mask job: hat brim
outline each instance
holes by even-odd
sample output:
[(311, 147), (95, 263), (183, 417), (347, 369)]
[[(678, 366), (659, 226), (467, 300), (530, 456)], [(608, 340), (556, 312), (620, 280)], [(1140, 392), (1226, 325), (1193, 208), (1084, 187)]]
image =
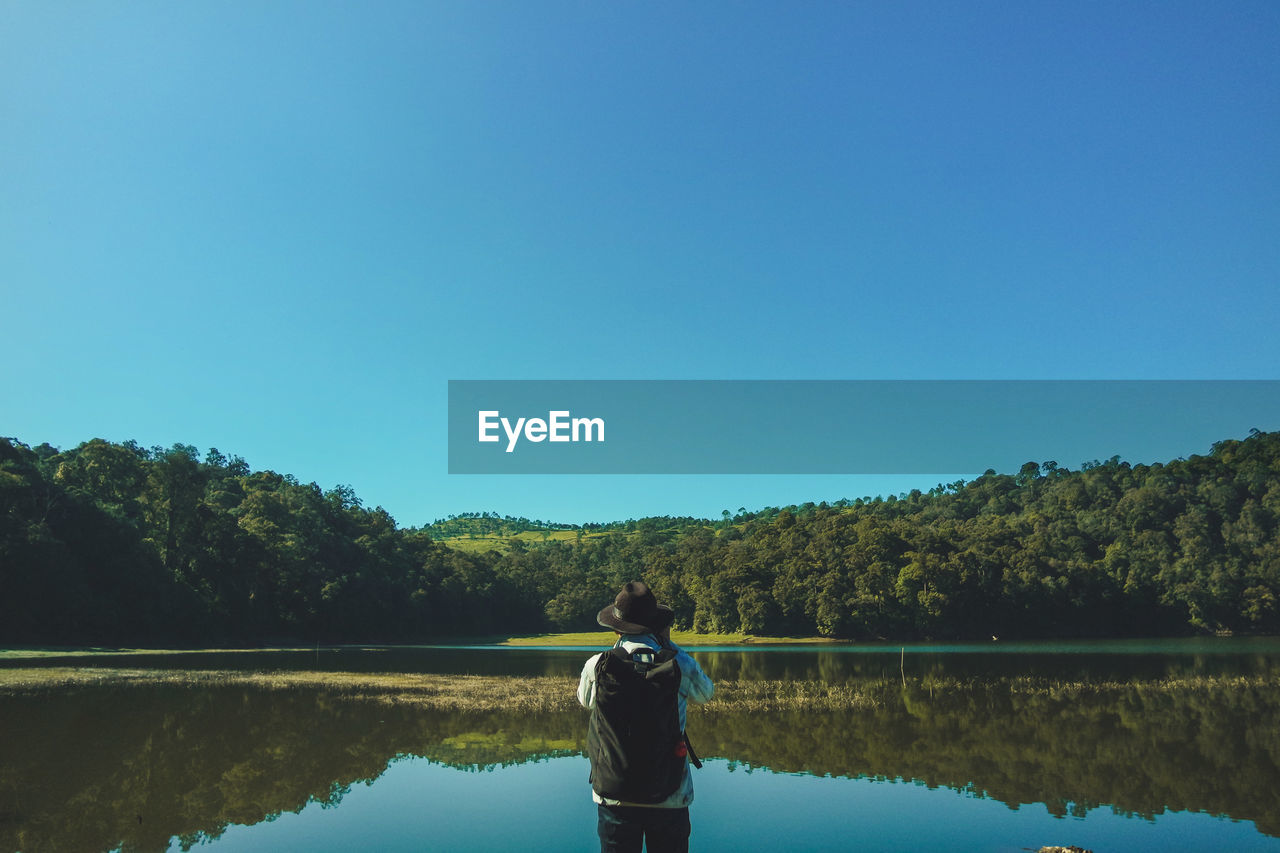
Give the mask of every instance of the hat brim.
[(657, 604), (653, 619), (654, 624), (645, 625), (624, 620), (618, 616), (615, 605), (611, 604), (603, 608), (597, 615), (597, 621), (599, 625), (625, 634), (643, 634), (662, 630), (672, 625), (674, 620), (674, 611), (670, 608), (663, 605)]

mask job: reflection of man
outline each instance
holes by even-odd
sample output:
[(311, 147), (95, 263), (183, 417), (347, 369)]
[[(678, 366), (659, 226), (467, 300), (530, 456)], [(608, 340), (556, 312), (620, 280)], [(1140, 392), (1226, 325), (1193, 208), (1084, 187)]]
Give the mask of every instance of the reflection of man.
[(612, 603), (599, 611), (597, 622), (620, 636), (612, 650), (591, 657), (583, 667), (578, 690), (579, 703), (593, 711), (587, 746), (592, 765), (593, 800), (598, 804), (598, 829), (602, 853), (639, 853), (644, 845), (649, 853), (688, 850), (690, 827), (688, 808), (693, 798), (692, 774), (688, 762), (685, 733), (687, 699), (703, 704), (713, 696), (714, 686), (695, 660), (669, 640), (674, 611), (658, 604), (653, 592), (641, 581), (628, 582)]

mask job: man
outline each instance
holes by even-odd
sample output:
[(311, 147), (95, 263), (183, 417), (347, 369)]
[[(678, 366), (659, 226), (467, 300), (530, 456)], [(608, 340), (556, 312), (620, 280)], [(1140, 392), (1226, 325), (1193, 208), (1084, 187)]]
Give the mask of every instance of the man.
[[(686, 753), (689, 742), (684, 738), (687, 700), (705, 704), (713, 695), (714, 685), (694, 659), (669, 640), (674, 611), (660, 604), (644, 582), (634, 581), (626, 584), (613, 602), (602, 609), (596, 619), (601, 626), (614, 630), (619, 638), (612, 650), (591, 657), (584, 665), (577, 694), (580, 704), (593, 711), (588, 743), (592, 766), (593, 799), (598, 805), (598, 829), (602, 853), (638, 853), (646, 845), (648, 853), (687, 852), (690, 830), (688, 807), (693, 798), (693, 780)], [(610, 762), (610, 751), (630, 736), (615, 730), (624, 727), (629, 731), (666, 732), (674, 727), (676, 742), (657, 744), (658, 781), (634, 778), (637, 774), (650, 776), (650, 762), (643, 757)], [(672, 703), (672, 692), (679, 720), (653, 720), (654, 726), (633, 719), (617, 724), (619, 701), (642, 706), (649, 717), (661, 716), (664, 703)], [(608, 794), (628, 791), (640, 792), (626, 799)]]

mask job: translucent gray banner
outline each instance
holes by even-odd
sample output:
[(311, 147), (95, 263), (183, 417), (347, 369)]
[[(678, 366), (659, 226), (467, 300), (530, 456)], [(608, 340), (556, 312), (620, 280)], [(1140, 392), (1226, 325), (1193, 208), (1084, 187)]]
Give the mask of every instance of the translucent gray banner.
[(923, 380), (787, 381), (749, 380), (453, 380), (449, 381), (448, 472), (459, 474), (911, 474), (1015, 471), (1026, 461), (1054, 461), (1067, 468), (1116, 455), (1133, 462), (1153, 462), (1206, 453), (1214, 441), (1280, 428), (1280, 380), (1136, 380), (1090, 381)]

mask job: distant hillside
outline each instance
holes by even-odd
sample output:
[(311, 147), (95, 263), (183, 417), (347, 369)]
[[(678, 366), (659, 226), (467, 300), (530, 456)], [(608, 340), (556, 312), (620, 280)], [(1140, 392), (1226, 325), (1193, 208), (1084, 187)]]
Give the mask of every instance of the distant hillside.
[(576, 531), (581, 525), (568, 524), (503, 515), (489, 512), (470, 512), (447, 516), (421, 528), (436, 540), (458, 538), (508, 538), (524, 533), (549, 533), (555, 531)]
[(714, 523), (706, 519), (658, 517), (603, 523), (576, 524), (534, 520), (486, 512), (451, 515), (420, 528), (435, 540), (456, 549), (471, 553), (491, 551), (506, 553), (514, 540), (528, 547), (551, 542), (578, 542), (614, 533), (629, 535), (645, 532), (679, 532), (691, 527), (711, 527)]

